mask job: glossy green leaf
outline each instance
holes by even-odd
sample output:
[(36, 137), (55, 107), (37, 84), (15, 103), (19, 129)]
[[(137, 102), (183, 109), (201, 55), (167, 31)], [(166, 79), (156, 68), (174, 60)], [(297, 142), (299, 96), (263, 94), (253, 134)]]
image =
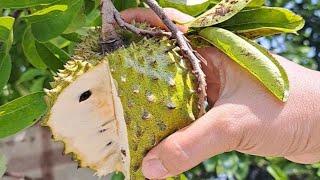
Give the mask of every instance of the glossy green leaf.
[(274, 7), (262, 7), (258, 8), (241, 11), (230, 19), (218, 25), (218, 26), (229, 30), (247, 37), (250, 38), (254, 38), (282, 33), (295, 33), (299, 30), (304, 27), (304, 21), (302, 17), (289, 10), (284, 8)]
[(58, 4), (56, 5), (49, 6), (46, 8), (42, 9), (35, 12), (30, 15), (24, 16), (23, 18), (28, 20), (30, 23), (34, 23), (39, 22), (50, 20), (50, 18), (61, 15), (64, 12), (68, 10), (68, 5), (66, 4)]
[(67, 34), (70, 33), (74, 32), (80, 28), (84, 26), (85, 26), (86, 22), (86, 18), (84, 5), (82, 6), (81, 6), (78, 12), (74, 17), (70, 24), (69, 24), (67, 28), (63, 33)]
[(212, 8), (196, 18), (187, 24), (190, 27), (205, 27), (214, 25), (225, 21), (229, 19), (240, 11), (247, 6), (250, 2), (250, 0), (223, 0), (217, 4)]
[(87, 16), (89, 13), (90, 13), (99, 6), (101, 1), (99, 0), (86, 0), (84, 1), (85, 5), (85, 9), (84, 11)]
[(249, 7), (259, 7), (264, 5), (265, 4), (265, 0), (253, 0), (246, 6)]
[(275, 180), (287, 180), (289, 179), (285, 172), (278, 166), (274, 164), (269, 165), (266, 169), (267, 169), (267, 170), (272, 176)]
[(130, 8), (133, 8), (138, 6), (140, 0), (113, 0), (114, 6), (120, 11)]
[(74, 26), (73, 22), (81, 10), (83, 12), (83, 0), (63, 0), (53, 6), (40, 10), (24, 18), (27, 18), (31, 24), (31, 29), (34, 36), (38, 41), (44, 42), (56, 37), (64, 32), (70, 25)]
[(3, 58), (2, 59), (0, 66), (0, 92), (1, 92), (3, 88), (7, 83), (10, 77), (12, 66), (11, 59), (9, 54), (8, 54)]
[(10, 76), (11, 70), (12, 64), (11, 66), (11, 61), (9, 53), (13, 40), (13, 30), (14, 18), (8, 17), (0, 17), (0, 91), (1, 91), (8, 81)]
[(46, 103), (44, 99), (44, 92), (39, 92), (22, 97), (8, 103), (0, 107), (0, 138), (4, 138), (13, 135), (22, 130), (36, 123), (39, 118), (46, 113), (47, 107)]
[(49, 77), (41, 77), (39, 78), (34, 80), (30, 88), (30, 92), (33, 93), (41, 91), (44, 87), (45, 80)]
[(46, 5), (51, 4), (60, 0), (0, 0), (0, 7), (3, 8), (23, 8), (37, 6), (42, 5)]
[(159, 4), (163, 7), (171, 7), (179, 10), (187, 14), (194, 16), (196, 16), (206, 11), (210, 4), (210, 1), (208, 0), (159, 0)]
[(29, 27), (25, 32), (22, 41), (22, 47), (27, 60), (35, 67), (39, 69), (46, 69), (47, 67), (45, 63), (44, 63), (42, 59), (39, 55), (37, 51), (37, 49), (35, 43), (36, 41)]
[(65, 63), (66, 62), (69, 60), (70, 60), (71, 56), (62, 49), (61, 49), (52, 43), (50, 42), (46, 43), (43, 44), (61, 61)]
[(116, 172), (118, 173), (113, 173), (112, 178), (111, 176), (111, 180), (124, 180), (125, 179), (124, 175), (120, 172)]
[(279, 99), (284, 102), (287, 101), (289, 93), (289, 82), (286, 73), (279, 63), (264, 49), (242, 38), (227, 30), (220, 28), (210, 27), (203, 30), (201, 30), (199, 34), (208, 41), (214, 45), (226, 54), (233, 60), (249, 72), (254, 76), (271, 92)]
[(63, 69), (64, 61), (60, 59), (51, 52), (43, 43), (35, 42), (35, 45), (37, 49), (37, 51), (39, 55), (43, 61), (49, 68), (55, 72), (57, 72), (58, 69)]
[(19, 84), (25, 82), (30, 81), (36, 78), (36, 77), (48, 75), (48, 73), (46, 71), (34, 68), (31, 68), (29, 69), (21, 75), (17, 81), (16, 80), (16, 84)]
[(0, 154), (0, 178), (3, 176), (6, 171), (6, 160), (4, 155)]

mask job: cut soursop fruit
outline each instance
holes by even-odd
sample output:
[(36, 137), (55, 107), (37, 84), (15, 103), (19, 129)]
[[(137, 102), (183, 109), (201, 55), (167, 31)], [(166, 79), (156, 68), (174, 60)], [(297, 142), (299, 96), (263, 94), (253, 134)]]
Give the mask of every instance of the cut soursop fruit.
[(94, 170), (98, 176), (103, 176), (116, 171), (123, 173), (127, 179), (144, 179), (141, 170), (142, 159), (150, 149), (156, 145), (167, 136), (193, 122), (198, 112), (197, 104), (196, 81), (190, 70), (189, 64), (181, 58), (175, 49), (174, 41), (166, 39), (142, 39), (103, 57), (97, 54), (98, 38), (94, 36), (87, 39), (79, 45), (72, 59), (65, 66), (65, 70), (60, 70), (52, 84), (53, 88), (47, 91), (47, 102), (51, 108), (43, 124), (51, 129), (54, 140), (63, 142), (65, 147), (65, 154), (71, 153), (74, 159), (78, 161), (80, 167), (87, 167)]

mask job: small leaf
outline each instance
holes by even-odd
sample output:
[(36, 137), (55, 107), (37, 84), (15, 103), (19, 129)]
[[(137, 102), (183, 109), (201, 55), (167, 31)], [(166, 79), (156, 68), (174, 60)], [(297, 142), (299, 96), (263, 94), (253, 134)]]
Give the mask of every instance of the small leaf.
[(27, 60), (35, 67), (39, 69), (46, 69), (47, 67), (45, 63), (44, 63), (42, 59), (39, 55), (37, 51), (36, 45), (35, 44), (36, 40), (35, 40), (33, 35), (31, 32), (30, 28), (27, 28), (24, 34), (22, 41), (22, 47)]
[(3, 176), (6, 171), (6, 160), (4, 155), (0, 154), (0, 178)]
[(10, 55), (7, 54), (0, 62), (2, 62), (2, 64), (0, 64), (0, 92), (1, 92), (3, 88), (7, 83), (10, 77), (12, 67)]
[(288, 177), (284, 171), (282, 171), (282, 169), (276, 165), (274, 164), (270, 165), (267, 168), (267, 170), (272, 176), (275, 180), (287, 180), (288, 178)]
[(163, 7), (171, 7), (179, 10), (187, 14), (194, 16), (196, 16), (206, 11), (210, 4), (210, 1), (208, 0), (159, 0), (159, 4)]
[(43, 43), (35, 42), (35, 45), (37, 49), (37, 51), (39, 55), (44, 62), (49, 68), (55, 72), (57, 72), (58, 69), (62, 69), (65, 62), (54, 55)]
[(63, 50), (59, 48), (55, 45), (53, 43), (47, 42), (48, 43), (44, 43), (44, 44), (56, 57), (60, 59), (60, 61), (64, 62), (68, 62), (66, 61), (70, 60), (71, 56)]
[(30, 88), (30, 92), (33, 93), (41, 91), (44, 87), (45, 80), (49, 77), (41, 77), (39, 78), (34, 80)]
[(9, 17), (0, 17), (0, 92), (1, 92), (3, 87), (5, 86), (9, 79), (12, 67), (11, 60), (9, 53), (13, 40), (13, 28), (14, 20), (16, 19)]
[(304, 27), (304, 21), (302, 17), (289, 10), (284, 8), (272, 7), (262, 7), (253, 9), (244, 10), (240, 12), (228, 20), (218, 25), (218, 26), (249, 38), (255, 38), (277, 34), (282, 33), (295, 33), (299, 30)]
[(31, 29), (33, 34), (36, 39), (42, 42), (45, 42), (51, 39), (56, 37), (64, 32), (69, 26), (82, 9), (83, 5), (83, 0), (62, 0), (57, 4), (44, 9), (40, 10), (36, 12), (31, 15), (25, 17), (31, 24)]
[(265, 4), (265, 0), (253, 0), (246, 6), (249, 7), (259, 7), (264, 5)]
[(190, 27), (204, 27), (211, 26), (217, 24), (218, 24), (227, 20), (236, 14), (244, 8), (250, 3), (250, 0), (223, 0), (217, 4), (212, 8), (193, 20), (194, 21), (192, 21), (186, 24)]
[(199, 33), (201, 36), (214, 45), (226, 54), (233, 60), (248, 71), (254, 76), (268, 89), (279, 99), (284, 102), (288, 100), (287, 99), (289, 94), (289, 85), (288, 78), (286, 73), (279, 63), (265, 50), (261, 47), (254, 45), (253, 46), (253, 42), (249, 42), (227, 30), (219, 28), (211, 27), (203, 30)]
[(48, 75), (46, 72), (46, 71), (38, 69), (33, 68), (29, 68), (27, 71), (22, 74), (16, 82), (16, 84), (19, 84), (25, 82), (30, 81), (34, 79), (39, 76), (43, 76)]
[(124, 175), (120, 172), (115, 172), (117, 173), (113, 173), (111, 180), (124, 180), (125, 179)]
[(39, 118), (46, 112), (47, 108), (46, 103), (44, 99), (44, 92), (39, 92), (22, 97), (8, 103), (0, 107), (0, 138), (4, 138), (12, 135), (36, 123)]
[(35, 6), (44, 5), (48, 5), (53, 3), (59, 0), (1, 0), (0, 3), (0, 7), (3, 8), (27, 8)]

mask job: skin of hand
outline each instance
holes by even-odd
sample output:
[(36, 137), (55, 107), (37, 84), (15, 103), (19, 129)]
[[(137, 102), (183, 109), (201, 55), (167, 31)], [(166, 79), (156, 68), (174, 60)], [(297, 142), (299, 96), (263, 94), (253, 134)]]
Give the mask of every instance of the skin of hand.
[[(145, 176), (150, 179), (161, 179), (179, 174), (195, 166), (206, 159), (221, 153), (235, 150), (244, 153), (261, 156), (272, 156), (283, 157), (294, 162), (307, 164), (319, 162), (320, 158), (320, 110), (319, 106), (320, 92), (320, 72), (310, 70), (289, 61), (280, 56), (274, 55), (286, 70), (290, 83), (290, 95), (287, 102), (283, 103), (278, 100), (264, 88), (260, 82), (215, 47), (208, 47), (196, 50), (207, 60), (207, 65), (201, 65), (207, 77), (207, 90), (209, 103), (214, 104), (212, 109), (199, 119), (189, 126), (171, 135), (151, 150), (143, 160), (142, 169)], [(166, 28), (160, 19), (149, 9), (130, 9), (122, 12), (122, 16), (126, 21), (147, 22), (154, 26)], [(186, 21), (192, 17), (173, 9), (165, 9), (167, 15), (173, 20)], [(182, 32), (187, 32), (187, 27), (179, 26)]]

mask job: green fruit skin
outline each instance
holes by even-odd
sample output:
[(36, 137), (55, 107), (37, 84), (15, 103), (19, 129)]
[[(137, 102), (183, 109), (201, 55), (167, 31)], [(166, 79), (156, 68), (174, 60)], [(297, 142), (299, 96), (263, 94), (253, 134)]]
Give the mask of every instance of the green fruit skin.
[(128, 48), (124, 48), (106, 56), (105, 59), (108, 60), (112, 76), (116, 82), (117, 87), (124, 111), (124, 114), (127, 126), (131, 160), (130, 165), (130, 179), (135, 180), (145, 179), (141, 171), (141, 166), (142, 160), (149, 150), (169, 135), (193, 122), (198, 112), (197, 107), (197, 94), (195, 93), (196, 85), (195, 77), (191, 73), (189, 64), (184, 61), (173, 49), (173, 42), (165, 39), (161, 40), (157, 39), (144, 39), (136, 44), (131, 44)]

